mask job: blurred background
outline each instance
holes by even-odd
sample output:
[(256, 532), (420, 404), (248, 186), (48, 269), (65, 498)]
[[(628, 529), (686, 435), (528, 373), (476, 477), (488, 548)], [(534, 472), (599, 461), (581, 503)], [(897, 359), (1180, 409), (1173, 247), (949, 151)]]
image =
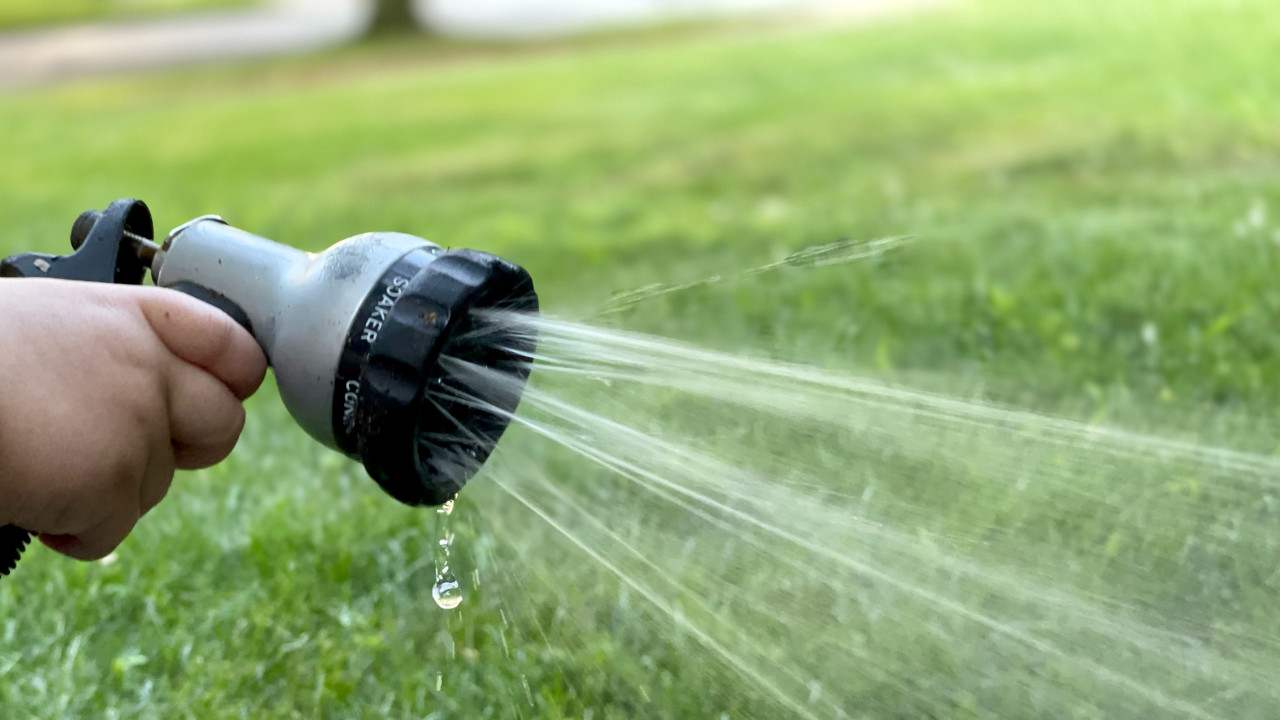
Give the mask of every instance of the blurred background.
[(281, 54), (395, 34), (426, 33), (443, 37), (479, 39), (522, 39), (544, 38), (601, 29), (766, 12), (793, 14), (879, 13), (921, 4), (920, 0), (615, 0), (593, 4), (568, 0), (497, 0), (481, 3), (447, 0), (80, 0), (60, 3), (13, 1), (0, 10), (0, 27), (7, 35), (0, 55), (7, 84), (28, 84), (125, 69), (169, 67), (179, 64)]
[[(208, 212), (267, 237), (314, 251), (364, 230), (398, 230), (499, 254), (529, 268), (549, 315), (697, 344), (728, 358), (761, 357), (957, 400), (971, 419), (990, 404), (1027, 410), (999, 430), (939, 418), (936, 397), (926, 423), (899, 398), (883, 401), (901, 422), (799, 393), (801, 415), (822, 407), (828, 425), (704, 405), (668, 388), (629, 394), (603, 380), (557, 390), (573, 402), (765, 475), (771, 506), (749, 533), (715, 509), (639, 498), (605, 471), (513, 429), (508, 473), (481, 474), (463, 493), (453, 519), (466, 602), (446, 613), (431, 602), (435, 516), (390, 502), (357, 466), (305, 438), (268, 386), (252, 401), (239, 450), (220, 467), (179, 477), (169, 497), (107, 563), (75, 564), (36, 547), (0, 586), (0, 715), (7, 717), (575, 717), (1273, 717), (1277, 701), (1280, 504), (1275, 501), (1280, 362), (1280, 123), (1280, 14), (1265, 0), (1037, 3), (991, 0), (0, 0), (0, 252), (65, 252), (71, 220), (120, 196), (144, 198), (163, 229)], [(844, 262), (811, 262), (833, 248), (907, 237), (905, 247)], [(753, 534), (770, 526), (811, 541), (804, 551)], [(1046, 441), (1033, 447), (1005, 441), (1013, 424)], [(1064, 443), (1047, 416), (1081, 422)]]

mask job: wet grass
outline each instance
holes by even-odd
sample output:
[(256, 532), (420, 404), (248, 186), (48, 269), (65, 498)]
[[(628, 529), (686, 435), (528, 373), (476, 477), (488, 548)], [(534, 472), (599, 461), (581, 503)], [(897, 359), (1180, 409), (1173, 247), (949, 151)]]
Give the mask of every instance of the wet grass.
[[(867, 263), (771, 273), (654, 298), (610, 317), (627, 328), (1106, 421), (1273, 453), (1279, 392), (1280, 140), (1275, 124), (1280, 98), (1273, 68), (1280, 21), (1267, 3), (1175, 2), (1155, 12), (1140, 3), (1090, 3), (1032, 10), (1010, 3), (946, 9), (862, 29), (754, 27), (471, 55), (431, 44), (372, 46), (290, 61), (121, 79), (0, 97), (0, 216), (6, 221), (0, 251), (60, 249), (74, 215), (124, 194), (146, 198), (163, 227), (209, 211), (265, 235), (315, 250), (364, 229), (400, 229), (509, 256), (531, 270), (548, 311), (590, 317), (614, 292), (729, 273), (840, 239), (913, 234), (912, 247)], [(738, 717), (765, 713), (742, 679), (650, 615), (644, 602), (480, 478), (455, 513), (461, 573), (482, 572), (459, 612), (443, 614), (430, 602), (432, 528), (429, 513), (395, 506), (351, 464), (316, 447), (292, 425), (269, 387), (255, 400), (243, 444), (224, 466), (185, 477), (108, 565), (76, 565), (37, 548), (0, 588), (0, 705), (6, 717)], [(1271, 636), (1275, 581), (1258, 564), (1211, 564), (1180, 578), (1189, 593), (1229, 592), (1230, 618)], [(921, 674), (954, 687), (945, 716), (1016, 712), (1024, 696), (967, 687), (964, 666), (989, 661), (977, 633), (952, 640), (973, 653), (915, 658)], [(910, 685), (850, 681), (849, 711), (885, 717), (910, 706)], [(1097, 527), (1087, 518), (1051, 517), (1049, 537), (1066, 557), (1088, 557)], [(566, 481), (591, 474), (557, 454), (529, 448), (531, 468)], [(1111, 706), (1043, 699), (1027, 715), (1102, 715)], [(1177, 536), (1125, 551), (1177, 565)], [(981, 509), (947, 505), (949, 526), (1001, 514), (991, 498)], [(713, 449), (730, 454), (751, 438), (725, 430)], [(894, 637), (907, 668), (918, 636)], [(1269, 548), (1270, 535), (1241, 547)]]

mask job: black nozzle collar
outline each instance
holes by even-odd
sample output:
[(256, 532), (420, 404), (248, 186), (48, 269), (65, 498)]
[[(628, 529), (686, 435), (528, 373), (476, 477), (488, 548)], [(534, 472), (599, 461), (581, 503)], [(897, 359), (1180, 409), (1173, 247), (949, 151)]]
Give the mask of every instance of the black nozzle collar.
[(361, 460), (371, 477), (390, 495), (409, 505), (439, 505), (452, 498), (486, 460), (506, 428), (520, 393), (492, 392), (473, 376), (465, 377), (446, 369), (441, 354), (502, 374), (503, 385), (521, 387), (528, 374), (528, 336), (476, 330), (486, 321), (481, 311), (499, 308), (531, 313), (539, 308), (532, 281), (526, 270), (493, 255), (471, 250), (415, 251), (395, 265), (370, 294), (350, 330), (335, 389), (334, 430), (340, 449)]

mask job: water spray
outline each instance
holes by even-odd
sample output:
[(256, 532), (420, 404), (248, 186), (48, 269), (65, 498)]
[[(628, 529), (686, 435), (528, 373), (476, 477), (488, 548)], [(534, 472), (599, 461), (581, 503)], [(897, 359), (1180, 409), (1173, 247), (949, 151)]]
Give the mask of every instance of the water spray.
[[(275, 374), (281, 398), (296, 422), (316, 440), (361, 462), (372, 479), (391, 496), (407, 505), (441, 505), (451, 500), (489, 457), (521, 397), (533, 343), (531, 337), (485, 326), (493, 310), (536, 313), (538, 302), (531, 278), (523, 268), (488, 253), (464, 249), (446, 249), (418, 237), (394, 232), (371, 232), (348, 238), (314, 255), (235, 228), (216, 215), (200, 216), (174, 229), (161, 244), (153, 242), (153, 220), (145, 203), (118, 199), (104, 210), (81, 213), (71, 230), (72, 253), (64, 256), (26, 253), (0, 261), (0, 277), (46, 278), (141, 285), (149, 269), (155, 285), (187, 293), (226, 312), (258, 340)], [(0, 576), (11, 570), (31, 537), (25, 529), (0, 527)], [(486, 387), (449, 370), (443, 355), (504, 373), (509, 381)], [(456, 400), (471, 397), (505, 412), (486, 412), (476, 403)]]

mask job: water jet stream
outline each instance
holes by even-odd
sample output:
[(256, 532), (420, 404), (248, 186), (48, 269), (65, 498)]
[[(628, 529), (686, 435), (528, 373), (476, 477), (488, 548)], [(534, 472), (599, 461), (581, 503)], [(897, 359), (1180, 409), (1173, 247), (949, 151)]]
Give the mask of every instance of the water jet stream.
[[(519, 413), (509, 413), (464, 388), (438, 388), (440, 399), (511, 419), (512, 429), (486, 472), (494, 487), (627, 588), (785, 713), (802, 717), (849, 717), (865, 711), (868, 697), (884, 712), (951, 717), (974, 701), (991, 714), (1064, 714), (1085, 706), (1100, 714), (1230, 717), (1280, 701), (1270, 679), (1279, 669), (1275, 632), (1241, 614), (1226, 558), (1255, 565), (1248, 548), (1280, 547), (1273, 531), (1280, 509), (1270, 497), (1280, 478), (1280, 462), (1269, 456), (1064, 419), (790, 364), (728, 355), (656, 338), (566, 321), (490, 312), (510, 332), (539, 342), (526, 358), (534, 373)], [(503, 393), (504, 374), (444, 356), (440, 362), (472, 386)], [(950, 658), (938, 669), (931, 657)]]

